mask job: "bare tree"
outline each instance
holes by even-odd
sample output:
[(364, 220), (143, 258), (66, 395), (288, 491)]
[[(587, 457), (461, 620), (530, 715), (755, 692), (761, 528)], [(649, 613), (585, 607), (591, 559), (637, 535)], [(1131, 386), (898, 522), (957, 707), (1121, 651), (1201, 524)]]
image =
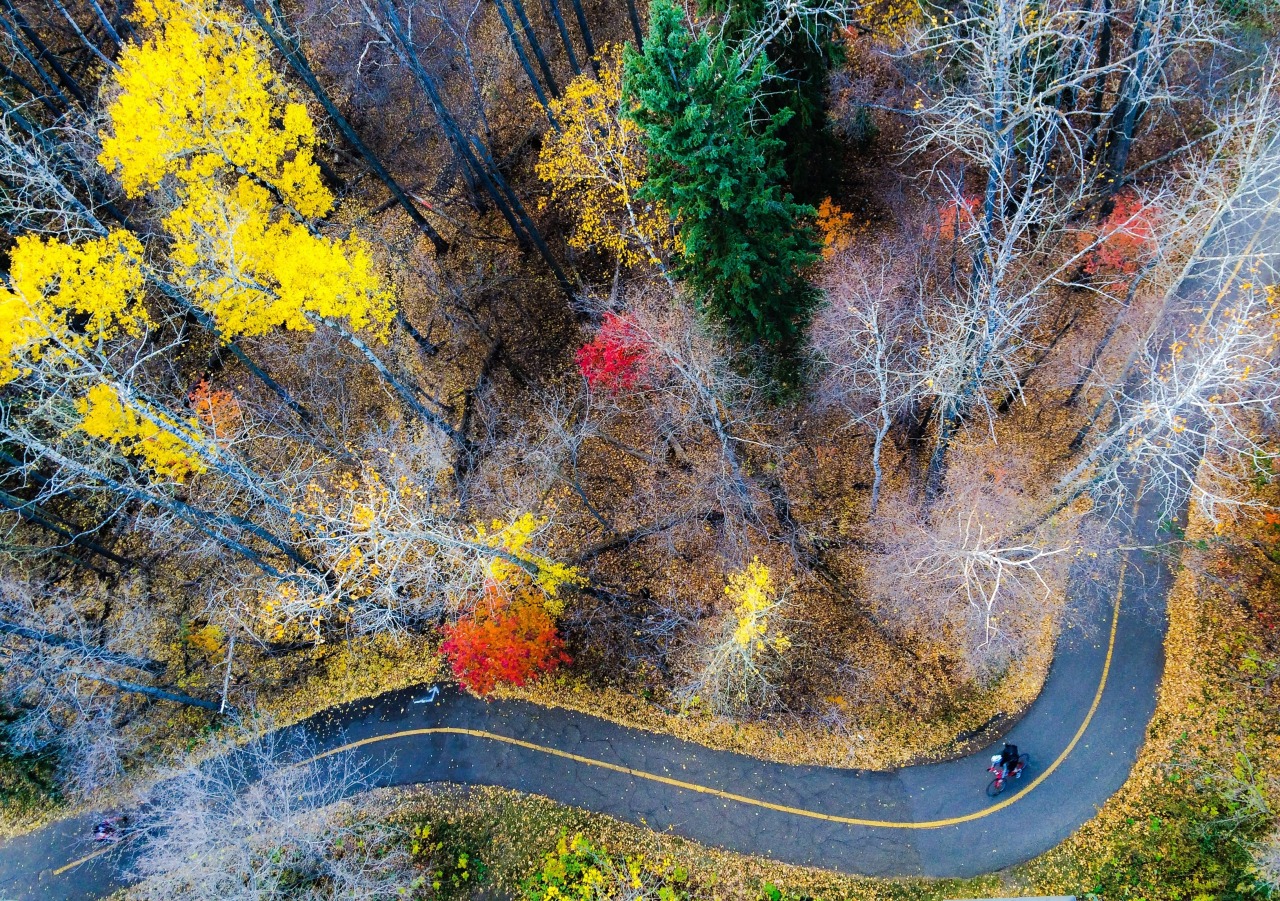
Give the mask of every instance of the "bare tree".
[(1237, 289), (1212, 319), (1197, 324), (1172, 341), (1147, 347), (1138, 365), (1147, 375), (1117, 392), (1115, 422), (1061, 480), (1058, 492), (1065, 500), (1086, 491), (1101, 493), (1127, 492), (1126, 473), (1137, 466), (1147, 473), (1141, 491), (1158, 493), (1166, 516), (1172, 516), (1191, 492), (1200, 508), (1213, 520), (1225, 508), (1259, 503), (1246, 485), (1251, 478), (1268, 476), (1275, 451), (1267, 435), (1280, 397), (1280, 363), (1276, 351), (1273, 288), (1254, 286)]
[(1172, 284), (1146, 337), (1091, 421), (1096, 424), (1109, 414), (1109, 424), (1088, 443), (1086, 452), (1058, 483), (1059, 504), (1088, 491), (1105, 494), (1128, 493), (1126, 474), (1135, 466), (1148, 473), (1141, 490), (1159, 492), (1167, 515), (1180, 508), (1189, 491), (1209, 517), (1241, 504), (1256, 503), (1241, 481), (1265, 474), (1275, 453), (1268, 438), (1280, 389), (1275, 312), (1276, 257), (1265, 231), (1280, 185), (1280, 132), (1273, 114), (1277, 81), (1276, 68), (1269, 68), (1253, 101), (1258, 112), (1230, 134), (1226, 166), (1204, 165), (1207, 177), (1191, 176), (1191, 187), (1207, 195), (1188, 202), (1188, 221), (1210, 226), (1189, 255), (1181, 277)]
[(30, 576), (21, 579), (6, 575), (0, 582), (0, 627), (6, 664), (0, 672), (0, 690), (20, 714), (7, 729), (15, 746), (26, 751), (55, 752), (65, 784), (70, 791), (89, 795), (122, 777), (127, 760), (139, 752), (143, 734), (133, 721), (145, 698), (210, 707), (208, 702), (146, 684), (166, 669), (165, 663), (139, 654), (137, 647), (156, 627), (145, 611), (130, 611), (129, 627), (137, 633), (113, 632), (92, 616), (97, 594), (92, 585), (82, 585), (76, 595), (40, 584)]
[(787, 595), (768, 568), (754, 560), (747, 567), (730, 575), (726, 593), (734, 605), (711, 618), (690, 636), (693, 644), (689, 652), (688, 675), (677, 694), (683, 704), (690, 707), (703, 705), (715, 715), (758, 714), (768, 709), (776, 701), (777, 681), (786, 670), (788, 653), (792, 648), (791, 638), (786, 634)]
[[(1103, 14), (1107, 17), (1100, 25), (1095, 51), (1105, 62), (1094, 75), (1093, 99), (1090, 113), (1095, 119), (1089, 143), (1091, 157), (1097, 152), (1097, 178), (1103, 197), (1109, 197), (1121, 186), (1138, 131), (1151, 109), (1169, 108), (1193, 93), (1193, 88), (1178, 84), (1175, 76), (1180, 63), (1193, 65), (1197, 54), (1208, 48), (1222, 46), (1223, 16), (1218, 6), (1198, 0), (1137, 0), (1127, 23), (1108, 9)], [(1102, 114), (1107, 80), (1118, 79), (1118, 86), (1110, 109)], [(1123, 26), (1128, 25), (1128, 46), (1117, 54), (1112, 46)]]
[(247, 593), (255, 609), (244, 620), (267, 625), (269, 639), (288, 633), (319, 641), (338, 623), (355, 633), (391, 632), (463, 612), (482, 594), (485, 583), (510, 569), (553, 596), (563, 584), (577, 582), (576, 572), (546, 555), (543, 540), (551, 521), (536, 514), (502, 511), (502, 520), (473, 523), (437, 485), (438, 468), (429, 467), (438, 452), (427, 439), (403, 434), (370, 450), (363, 466), (356, 473), (339, 473), (324, 481), (313, 481), (298, 500), (297, 543), (312, 564), (307, 570)]
[(963, 666), (968, 676), (990, 679), (1027, 652), (1038, 635), (1055, 620), (1061, 604), (1067, 566), (1073, 557), (1069, 522), (1054, 522), (1031, 532), (1021, 528), (1019, 513), (1036, 509), (1040, 499), (1029, 495), (1027, 485), (1040, 478), (1033, 465), (1002, 448), (1000, 454), (960, 455), (946, 492), (926, 514), (895, 498), (881, 520), (881, 550), (868, 560), (868, 586), (876, 602), (900, 628), (941, 646)]
[(810, 331), (812, 344), (822, 370), (818, 401), (824, 406), (839, 406), (850, 416), (849, 425), (867, 425), (873, 432), (871, 461), (874, 473), (870, 513), (877, 512), (884, 475), (881, 460), (884, 443), (898, 414), (914, 402), (921, 389), (914, 325), (916, 316), (913, 286), (906, 284), (890, 248), (871, 259), (849, 253), (827, 263), (823, 283), (828, 303), (818, 312)]
[(317, 757), (319, 749), (300, 732), (265, 731), (260, 724), (249, 724), (211, 749), (215, 756), (198, 761), (191, 758), (154, 782), (137, 821), (130, 829), (135, 854), (131, 875), (142, 880), (132, 891), (142, 899), (265, 901), (284, 895), (310, 899), (366, 898), (375, 901), (402, 898), (414, 879), (404, 836), (346, 799), (370, 787), (369, 776), (349, 754)]
[(1252, 874), (1261, 888), (1270, 893), (1280, 892), (1280, 829), (1273, 827), (1264, 837), (1250, 845), (1250, 853)]
[[(926, 498), (937, 499), (943, 488), (948, 448), (960, 428), (976, 410), (993, 417), (992, 396), (1020, 396), (1020, 375), (1048, 288), (1070, 280), (1091, 247), (1069, 223), (1093, 187), (1089, 177), (1091, 154), (1076, 102), (1096, 80), (1110, 78), (1126, 61), (1099, 53), (1094, 41), (1108, 13), (1066, 2), (1043, 4), (1022, 0), (965, 4), (957, 13), (940, 9), (912, 48), (917, 57), (931, 59), (937, 73), (958, 73), (959, 83), (944, 83), (923, 106), (911, 150), (939, 152), (941, 160), (961, 167), (959, 177), (933, 171), (947, 185), (958, 220), (955, 231), (964, 256), (943, 282), (943, 301), (925, 320), (932, 370), (925, 382), (935, 400), (937, 437), (927, 476)], [(983, 186), (975, 197), (966, 194), (965, 169)]]
[(716, 450), (711, 471), (700, 474), (716, 506), (732, 521), (748, 524), (759, 522), (758, 498), (744, 467), (743, 452), (749, 447), (768, 451), (768, 446), (753, 434), (760, 389), (750, 375), (748, 365), (734, 366), (734, 353), (686, 304), (671, 301), (669, 290), (658, 283), (642, 298), (633, 298), (628, 315), (653, 364), (644, 394), (654, 406), (667, 439), (679, 443), (710, 438)]
[(763, 10), (749, 33), (743, 36), (737, 47), (737, 53), (742, 71), (748, 71), (759, 57), (787, 35), (799, 35), (801, 39), (810, 41), (821, 52), (821, 36), (849, 26), (862, 4), (855, 0), (766, 0)]

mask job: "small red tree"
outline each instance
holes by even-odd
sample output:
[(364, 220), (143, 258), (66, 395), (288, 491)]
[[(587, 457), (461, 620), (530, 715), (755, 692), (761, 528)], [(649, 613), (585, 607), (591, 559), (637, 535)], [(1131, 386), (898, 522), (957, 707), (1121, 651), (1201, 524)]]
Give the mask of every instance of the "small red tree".
[(243, 412), (239, 403), (232, 392), (224, 389), (213, 389), (207, 379), (201, 379), (189, 394), (188, 400), (199, 421), (219, 439), (224, 439), (232, 435), (238, 427)]
[(449, 661), (454, 676), (463, 687), (479, 696), (489, 695), (498, 684), (523, 685), (540, 675), (570, 662), (554, 624), (543, 603), (534, 593), (513, 592), (503, 586), (493, 584), (487, 589), (484, 599), (470, 615), (443, 629), (445, 639), (440, 648)]
[[(949, 242), (966, 237), (977, 227), (979, 200), (976, 196), (952, 199), (939, 209), (936, 234), (941, 241)], [(928, 231), (933, 231), (931, 227)]]
[(578, 349), (576, 359), (580, 372), (593, 389), (615, 393), (634, 388), (644, 374), (648, 358), (648, 348), (630, 320), (625, 317), (608, 312), (596, 339)]
[(1133, 192), (1125, 191), (1115, 197), (1113, 210), (1095, 229), (1081, 234), (1079, 239), (1085, 247), (1095, 244), (1084, 257), (1083, 269), (1086, 274), (1112, 279), (1105, 287), (1109, 291), (1118, 293), (1126, 290), (1147, 256), (1154, 248), (1154, 232), (1158, 211), (1146, 204)]

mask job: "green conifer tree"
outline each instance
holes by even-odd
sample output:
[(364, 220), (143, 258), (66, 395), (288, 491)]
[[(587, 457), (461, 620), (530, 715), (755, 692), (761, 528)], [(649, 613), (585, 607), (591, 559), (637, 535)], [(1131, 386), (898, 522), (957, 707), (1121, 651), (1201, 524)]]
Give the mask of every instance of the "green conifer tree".
[(803, 277), (803, 269), (817, 260), (821, 245), (812, 225), (813, 208), (795, 202), (785, 188), (780, 154), (784, 144), (777, 134), (793, 113), (785, 109), (771, 115), (758, 100), (768, 63), (762, 59), (746, 72), (724, 42), (705, 33), (695, 36), (685, 24), (683, 11), (669, 0), (655, 0), (651, 8), (650, 32), (642, 54), (628, 48), (625, 63), (624, 91), (631, 109), (629, 113), (644, 131), (649, 163), (643, 194), (666, 205), (680, 221), (681, 257), (677, 262), (677, 273), (740, 340), (785, 349), (803, 327), (816, 301), (816, 292)]

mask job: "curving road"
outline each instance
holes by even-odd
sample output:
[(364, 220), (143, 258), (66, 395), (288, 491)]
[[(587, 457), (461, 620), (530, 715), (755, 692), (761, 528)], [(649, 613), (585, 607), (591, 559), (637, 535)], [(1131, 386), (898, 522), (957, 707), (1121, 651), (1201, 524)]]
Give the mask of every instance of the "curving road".
[[(1123, 784), (1143, 742), (1162, 673), (1165, 600), (1173, 579), (1169, 557), (1138, 550), (1126, 553), (1115, 573), (1100, 579), (1079, 570), (1070, 580), (1067, 613), (1050, 672), (1040, 696), (1007, 736), (1032, 756), (1022, 781), (995, 802), (986, 796), (986, 759), (1000, 744), (957, 760), (882, 772), (775, 764), (621, 726), (586, 715), (511, 701), (486, 703), (449, 691), (433, 703), (416, 703), (424, 690), (397, 692), (327, 712), (300, 725), (328, 754), (345, 750), (369, 761), (383, 785), (442, 781), (496, 785), (519, 789), (731, 850), (866, 875), (963, 877), (985, 873), (1027, 860), (1063, 841)], [(68, 819), (0, 845), (0, 899), (89, 899), (119, 888), (117, 850), (96, 854), (87, 838), (97, 817)], [(1257, 280), (1280, 241), (1275, 216), (1276, 181), (1268, 179), (1260, 202), (1231, 216), (1202, 250), (1203, 265), (1192, 269), (1180, 288), (1178, 317), (1213, 314), (1241, 275)], [(1157, 531), (1159, 496), (1150, 495), (1118, 523), (1129, 547), (1156, 546), (1169, 537)]]

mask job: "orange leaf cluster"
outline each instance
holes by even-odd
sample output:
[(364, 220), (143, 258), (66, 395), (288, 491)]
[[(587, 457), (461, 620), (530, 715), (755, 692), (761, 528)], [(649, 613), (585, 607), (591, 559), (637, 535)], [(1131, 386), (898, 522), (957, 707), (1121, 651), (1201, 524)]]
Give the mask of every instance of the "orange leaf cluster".
[(487, 585), (484, 599), (471, 614), (443, 630), (445, 638), (440, 649), (450, 662), (454, 676), (464, 688), (478, 695), (489, 695), (500, 684), (523, 686), (541, 674), (572, 661), (563, 649), (563, 643), (541, 599), (526, 592), (514, 591), (496, 582)]

